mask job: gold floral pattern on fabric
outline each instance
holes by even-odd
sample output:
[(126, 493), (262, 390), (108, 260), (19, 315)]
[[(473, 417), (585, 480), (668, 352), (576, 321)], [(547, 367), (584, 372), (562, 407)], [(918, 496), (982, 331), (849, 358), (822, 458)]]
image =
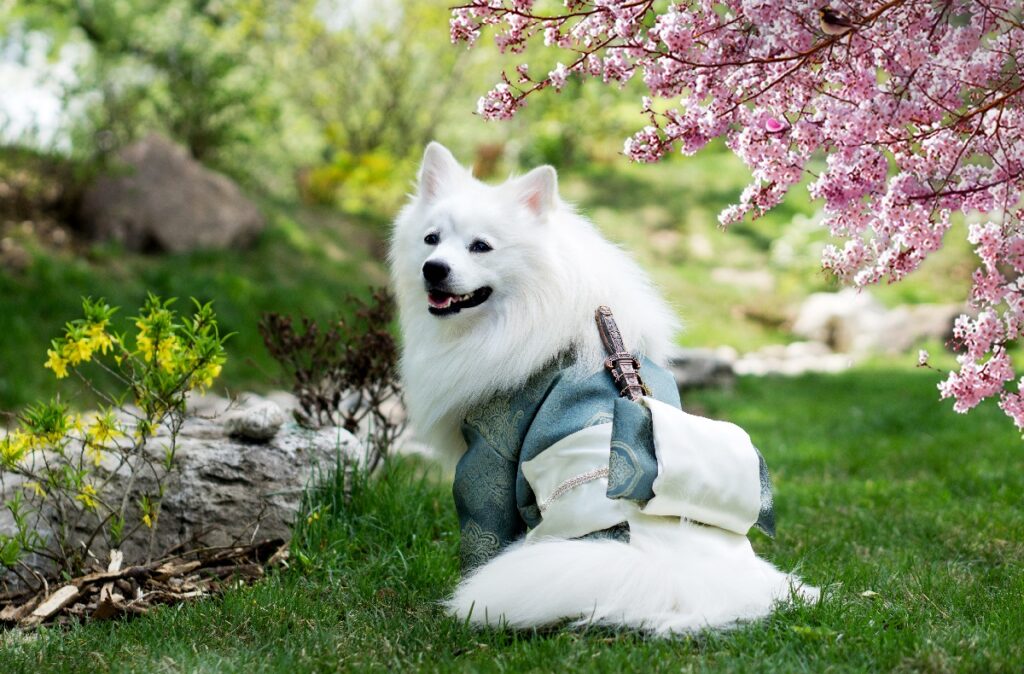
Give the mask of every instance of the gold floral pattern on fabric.
[[(475, 509), (483, 509), (501, 507), (515, 503), (515, 486), (513, 481), (516, 465), (510, 462), (496, 451), (479, 451), (472, 458), (476, 460), (462, 462), (459, 466), (459, 491), (466, 503)], [(498, 479), (502, 475), (507, 479)]]
[(645, 502), (653, 498), (653, 484), (658, 472), (658, 464), (655, 452), (652, 421), (649, 410), (644, 406), (626, 399), (617, 398), (614, 405), (614, 415), (609, 461), (610, 475), (606, 494), (610, 498)]

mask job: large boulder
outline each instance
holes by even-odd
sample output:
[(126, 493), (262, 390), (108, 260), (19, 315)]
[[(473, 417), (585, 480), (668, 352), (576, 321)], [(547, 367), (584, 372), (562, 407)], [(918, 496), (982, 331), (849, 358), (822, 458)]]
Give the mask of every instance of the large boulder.
[[(239, 540), (248, 541), (251, 537), (288, 539), (304, 490), (319, 477), (332, 471), (340, 459), (358, 461), (362, 454), (360, 443), (344, 429), (332, 427), (311, 431), (291, 422), (285, 423), (274, 436), (262, 442), (237, 437), (231, 425), (215, 420), (193, 418), (186, 422), (178, 439), (175, 454), (175, 471), (168, 480), (155, 549), (161, 551), (197, 538), (209, 545), (223, 545)], [(156, 486), (144, 472), (136, 485), (151, 492)], [(114, 479), (114, 490), (123, 489), (123, 479)], [(170, 439), (165, 436), (154, 438), (157, 447)], [(266, 411), (259, 409), (255, 416), (263, 418)]]
[(112, 173), (96, 180), (84, 194), (80, 214), (84, 229), (96, 239), (117, 241), (130, 250), (149, 252), (185, 252), (200, 249), (219, 249), (248, 244), (265, 227), (265, 220), (257, 208), (228, 177), (208, 169), (192, 158), (186, 149), (159, 135), (154, 134), (123, 149), (118, 156), (118, 164)]
[(773, 375), (796, 376), (811, 372), (824, 373), (834, 373), (841, 372), (851, 367), (860, 358), (844, 353), (833, 353), (823, 342), (807, 341), (783, 345), (779, 344), (765, 346), (756, 351), (745, 354), (736, 361), (734, 366), (737, 374), (758, 376)]
[(794, 334), (809, 341), (822, 343), (834, 352), (847, 353), (864, 353), (874, 351), (878, 343), (878, 335), (884, 331), (886, 322), (886, 308), (869, 293), (852, 289), (845, 289), (837, 293), (816, 293), (809, 296), (802, 305), (792, 328)]
[(927, 339), (936, 339), (946, 343), (953, 338), (953, 328), (957, 317), (966, 312), (962, 305), (952, 304), (922, 304), (900, 306), (893, 309), (888, 313), (885, 334), (882, 338), (882, 350), (891, 353), (909, 352), (917, 343)]
[[(177, 436), (172, 474), (166, 477), (160, 462), (171, 440), (167, 427), (160, 430), (146, 446), (156, 460), (154, 467), (167, 488), (151, 550), (158, 555), (181, 545), (225, 545), (254, 538), (288, 538), (305, 489), (335, 468), (340, 460), (358, 463), (363, 457), (362, 445), (351, 433), (334, 426), (311, 431), (284, 419), (284, 411), (267, 399), (251, 395), (215, 416), (189, 416)], [(156, 477), (148, 468), (137, 472), (134, 482), (130, 481), (127, 470), (108, 454), (98, 468), (110, 478), (100, 496), (109, 502), (118, 502), (129, 487), (132, 492), (129, 503), (136, 504), (140, 494), (157, 492)], [(131, 564), (145, 559), (149, 552), (148, 530), (140, 529), (120, 546)], [(5, 474), (0, 482), (0, 504), (24, 486), (20, 478)], [(6, 510), (0, 510), (0, 534), (12, 534), (15, 526)], [(129, 521), (138, 523), (140, 515), (135, 505), (129, 508)], [(73, 542), (88, 538), (89, 530), (75, 532)], [(41, 532), (45, 535), (53, 529), (51, 522), (42, 522)], [(94, 542), (94, 551), (102, 560), (106, 551)]]
[(928, 339), (948, 340), (956, 317), (965, 310), (961, 305), (907, 305), (888, 310), (866, 290), (845, 289), (837, 293), (816, 293), (807, 298), (800, 309), (791, 331), (799, 337), (825, 345), (834, 352), (858, 355), (877, 353), (900, 353), (910, 350), (915, 344)]

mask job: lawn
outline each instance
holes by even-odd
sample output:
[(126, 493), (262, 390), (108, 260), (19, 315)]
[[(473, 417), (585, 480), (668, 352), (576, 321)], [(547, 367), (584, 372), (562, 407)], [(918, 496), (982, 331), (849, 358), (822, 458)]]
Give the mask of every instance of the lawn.
[(754, 544), (763, 555), (829, 589), (824, 603), (781, 612), (768, 620), (730, 632), (663, 640), (605, 630), (522, 633), (473, 630), (444, 616), (436, 605), (457, 579), (457, 525), (448, 487), (437, 471), (411, 459), (396, 460), (381, 477), (359, 484), (348, 507), (340, 507), (337, 490), (328, 483), (315, 496), (322, 516), (298, 532), (291, 567), (255, 586), (230, 590), (221, 600), (161, 610), (136, 620), (0, 636), (0, 672), (290, 672), (348, 670), (407, 671), (808, 671), (1019, 671), (1024, 660), (1024, 514), (1024, 457), (1019, 436), (994, 405), (960, 417), (935, 400), (935, 373), (872, 367), (836, 376), (742, 379), (734, 390), (690, 393), (683, 400), (690, 409), (743, 424), (764, 453), (775, 476), (780, 535), (773, 541), (756, 534)]

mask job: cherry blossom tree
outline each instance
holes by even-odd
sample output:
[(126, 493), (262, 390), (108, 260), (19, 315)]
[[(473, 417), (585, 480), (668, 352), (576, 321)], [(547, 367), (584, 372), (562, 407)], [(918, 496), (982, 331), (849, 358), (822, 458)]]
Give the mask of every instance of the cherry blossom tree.
[(823, 266), (856, 286), (900, 281), (942, 246), (955, 211), (971, 214), (968, 238), (980, 259), (968, 301), (972, 310), (957, 319), (952, 343), (960, 366), (938, 385), (942, 398), (953, 398), (956, 412), (966, 412), (988, 397), (999, 396), (999, 406), (1024, 430), (1024, 377), (1018, 378), (1007, 347), (1024, 330), (1024, 233), (1020, 195), (1024, 184), (1024, 14), (1019, 0), (887, 0), (725, 0), (692, 0), (670, 4), (648, 0), (474, 0), (452, 10), (452, 41), (474, 44), (484, 27), (491, 27), (498, 50), (519, 54), (536, 41), (561, 52), (565, 61), (539, 78), (523, 63), (480, 99), (478, 113), (489, 119), (506, 119), (544, 88), (559, 90), (569, 77), (595, 78), (609, 85), (640, 77), (650, 95), (640, 103), (649, 123), (625, 141), (624, 154), (637, 161), (653, 163), (675, 149), (690, 156), (719, 136), (751, 170), (754, 180), (718, 218), (723, 225), (759, 215), (779, 204), (789, 189), (810, 174), (810, 195), (823, 203), (824, 222), (838, 243), (825, 249)]

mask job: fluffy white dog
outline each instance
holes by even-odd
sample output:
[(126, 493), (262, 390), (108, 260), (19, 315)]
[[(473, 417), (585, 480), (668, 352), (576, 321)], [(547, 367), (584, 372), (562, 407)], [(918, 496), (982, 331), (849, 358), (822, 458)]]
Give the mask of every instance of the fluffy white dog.
[[(425, 150), (417, 193), (396, 219), (389, 256), (403, 337), (401, 368), (411, 420), (426, 440), (457, 464), (454, 491), (461, 526), (464, 579), (447, 605), (454, 615), (480, 625), (544, 626), (567, 620), (634, 627), (662, 633), (728, 625), (763, 616), (795, 595), (814, 597), (818, 592), (755, 556), (745, 535), (751, 526), (773, 529), (770, 488), (763, 460), (740, 428), (682, 413), (673, 379), (661, 368), (678, 327), (675, 315), (634, 262), (558, 198), (556, 171), (546, 165), (495, 187), (478, 182), (443, 146), (432, 142)], [(638, 403), (621, 398), (603, 364), (606, 354), (593, 319), (596, 307), (611, 306), (624, 340), (637, 358), (651, 394)]]

